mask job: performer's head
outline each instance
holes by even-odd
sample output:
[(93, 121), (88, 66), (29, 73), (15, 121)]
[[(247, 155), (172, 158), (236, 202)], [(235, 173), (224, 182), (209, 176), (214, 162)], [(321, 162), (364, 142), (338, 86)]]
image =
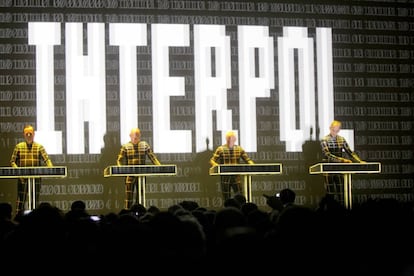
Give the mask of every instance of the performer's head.
[(341, 122), (336, 120), (334, 120), (330, 125), (330, 134), (332, 137), (336, 137), (339, 132), (341, 128)]
[(226, 134), (225, 139), (226, 137), (226, 142), (227, 146), (232, 147), (233, 147), (235, 142), (236, 142), (237, 139), (236, 134), (234, 131), (228, 131)]
[(34, 135), (35, 135), (33, 126), (29, 125), (26, 125), (24, 128), (23, 132), (24, 136), (25, 139), (28, 144), (29, 144), (33, 143), (34, 139)]
[(131, 141), (133, 144), (137, 144), (140, 141), (141, 133), (139, 128), (132, 128), (130, 133), (130, 137)]

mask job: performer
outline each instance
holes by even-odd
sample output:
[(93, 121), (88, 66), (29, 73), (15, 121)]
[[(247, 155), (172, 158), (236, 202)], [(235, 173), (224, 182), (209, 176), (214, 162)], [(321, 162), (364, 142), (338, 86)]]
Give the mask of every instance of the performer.
[[(242, 158), (247, 164), (254, 164), (254, 163), (241, 146), (235, 144), (237, 139), (235, 131), (228, 131), (225, 136), (226, 140), (226, 144), (224, 144), (218, 147), (217, 148), (214, 153), (210, 160), (210, 166), (217, 166), (220, 164), (239, 164)], [(221, 175), (221, 188), (224, 202), (231, 197), (231, 189), (235, 195), (241, 192), (241, 179), (240, 175)]]
[[(341, 121), (334, 120), (330, 125), (330, 133), (324, 137), (321, 141), (322, 154), (325, 162), (346, 163), (351, 163), (355, 162), (360, 163), (364, 163), (356, 153), (352, 151), (345, 138), (338, 135), (341, 128)], [(342, 174), (329, 174), (325, 176), (325, 187), (328, 194), (332, 194), (337, 201), (343, 203), (343, 190), (344, 180)]]
[[(53, 165), (43, 145), (40, 144), (34, 141), (35, 133), (33, 126), (27, 124), (24, 128), (23, 133), (25, 141), (18, 143), (15, 147), (11, 157), (10, 163), (12, 167), (24, 167), (45, 166), (52, 167)], [(22, 215), (24, 211), (28, 193), (28, 179), (20, 178), (18, 179), (17, 190), (16, 215)], [(41, 178), (35, 178), (35, 208), (39, 203), (39, 199), (41, 182)]]
[[(122, 146), (118, 155), (117, 162), (117, 166), (124, 165), (144, 165), (146, 162), (147, 155), (154, 165), (159, 165), (161, 164), (152, 150), (149, 144), (145, 141), (141, 141), (141, 132), (139, 128), (132, 128), (129, 136), (131, 140), (127, 143)], [(138, 177), (134, 176), (127, 176), (125, 182), (125, 191), (126, 195), (124, 205), (124, 209), (130, 209), (133, 203), (133, 196), (134, 190), (136, 193), (135, 203), (138, 203)]]

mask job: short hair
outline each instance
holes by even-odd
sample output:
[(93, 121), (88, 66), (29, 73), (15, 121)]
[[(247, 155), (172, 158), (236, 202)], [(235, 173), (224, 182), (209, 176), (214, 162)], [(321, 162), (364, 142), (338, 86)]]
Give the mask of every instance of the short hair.
[(227, 131), (225, 136), (226, 138), (226, 139), (230, 137), (234, 137), (232, 136), (236, 137), (236, 132), (231, 130), (229, 131)]
[(341, 122), (337, 120), (333, 120), (330, 125), (330, 128), (338, 126), (341, 127)]
[(34, 132), (34, 128), (33, 126), (28, 124), (27, 126), (26, 124), (23, 130), (24, 135), (25, 134), (30, 132), (31, 133), (33, 134)]
[(141, 133), (141, 132), (139, 128), (132, 128), (130, 132), (130, 135), (137, 133), (139, 136)]

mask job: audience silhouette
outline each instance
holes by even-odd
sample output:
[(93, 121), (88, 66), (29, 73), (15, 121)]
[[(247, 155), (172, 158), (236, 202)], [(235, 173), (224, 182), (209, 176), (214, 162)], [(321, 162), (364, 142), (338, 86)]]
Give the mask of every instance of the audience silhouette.
[[(143, 206), (133, 206), (132, 211), (122, 211), (99, 216), (101, 220), (92, 220), (83, 201), (74, 201), (67, 214), (48, 203), (41, 203), (36, 209), (20, 218), (18, 222), (11, 220), (11, 206), (7, 203), (0, 203), (0, 244), (6, 255), (3, 260), (7, 263), (27, 252), (27, 262), (20, 270), (26, 272), (32, 271), (34, 265), (41, 262), (50, 264), (66, 262), (65, 272), (72, 273), (78, 272), (105, 273), (105, 264), (117, 264), (119, 273), (138, 271), (136, 263), (156, 273), (173, 273), (203, 275), (221, 271), (225, 273), (265, 273), (270, 266), (274, 266), (274, 275), (387, 275), (406, 276), (414, 270), (414, 259), (405, 251), (414, 247), (414, 209), (412, 204), (400, 202), (394, 199), (373, 199), (357, 205), (351, 210), (345, 210), (331, 197), (323, 197), (317, 209), (313, 209), (295, 204), (293, 190), (284, 190), (279, 193), (284, 206), (273, 220), (270, 212), (263, 211), (255, 203), (239, 201), (235, 205), (230, 204), (217, 211), (205, 208), (192, 201), (184, 201), (171, 206), (165, 211), (153, 206), (147, 209)], [(46, 274), (59, 273), (51, 264), (41, 269)], [(349, 255), (347, 260), (341, 257), (346, 251)]]

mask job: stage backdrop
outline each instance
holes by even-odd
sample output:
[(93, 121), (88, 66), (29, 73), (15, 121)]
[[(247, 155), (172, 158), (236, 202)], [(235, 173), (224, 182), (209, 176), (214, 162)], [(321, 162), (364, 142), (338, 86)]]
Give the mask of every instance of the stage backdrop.
[[(282, 175), (252, 176), (252, 200), (262, 208), (267, 209), (264, 194), (271, 195), (287, 187), (297, 192), (297, 204), (316, 207), (324, 192), (322, 175), (309, 175), (308, 167), (321, 161), (320, 138), (329, 132), (328, 125), (334, 118), (343, 122), (342, 134), (363, 160), (382, 163), (382, 173), (353, 175), (354, 205), (372, 198), (394, 198), (406, 202), (413, 200), (413, 142), (414, 4), (410, 1), (299, 1), (278, 3), (274, 1), (146, 1), (133, 0), (33, 1), (0, 1), (0, 133), (0, 166), (8, 166), (13, 147), (22, 140), (22, 129), (28, 122), (36, 127), (36, 140), (44, 144), (55, 165), (68, 167), (68, 177), (63, 179), (44, 179), (41, 191), (41, 201), (46, 201), (66, 211), (74, 200), (84, 200), (90, 213), (101, 214), (118, 211), (123, 207), (124, 179), (120, 177), (103, 178), (103, 168), (115, 163), (121, 145), (129, 140), (129, 129), (138, 126), (142, 131), (142, 139), (148, 141), (162, 163), (178, 165), (177, 176), (147, 177), (145, 206), (154, 205), (163, 209), (184, 200), (195, 200), (203, 207), (215, 209), (223, 207), (218, 176), (210, 176), (208, 161), (216, 147), (224, 142), (223, 136), (229, 128), (237, 131), (239, 144), (243, 146), (256, 163), (283, 163)], [(1, 179), (0, 200), (15, 204), (16, 179)]]

